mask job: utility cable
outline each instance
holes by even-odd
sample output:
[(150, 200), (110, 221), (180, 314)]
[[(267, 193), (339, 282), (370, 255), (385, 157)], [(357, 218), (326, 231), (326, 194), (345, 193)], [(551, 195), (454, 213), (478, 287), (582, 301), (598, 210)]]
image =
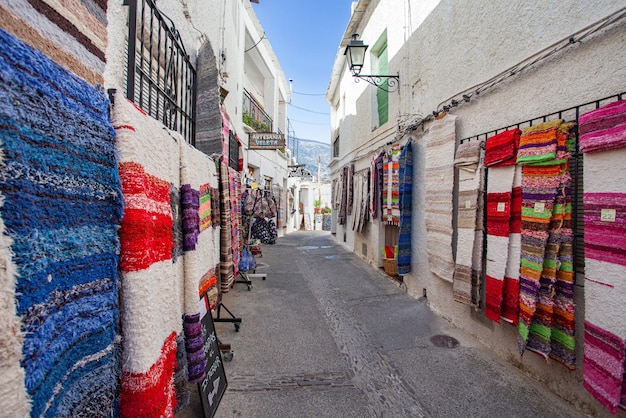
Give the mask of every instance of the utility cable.
[(292, 104), (289, 104), (289, 106), (291, 106), (297, 109), (305, 111), (312, 113), (314, 113), (324, 115), (330, 115), (330, 113), (326, 112), (319, 112), (304, 108), (296, 106)]

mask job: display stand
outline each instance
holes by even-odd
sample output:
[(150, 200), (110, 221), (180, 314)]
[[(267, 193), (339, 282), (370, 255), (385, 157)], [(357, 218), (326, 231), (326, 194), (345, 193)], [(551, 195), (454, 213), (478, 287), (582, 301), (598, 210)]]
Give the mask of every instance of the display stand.
[[(236, 333), (237, 331), (238, 333), (241, 325), (242, 319), (237, 317), (222, 303), (221, 293), (220, 291), (219, 297), (219, 301), (217, 305), (216, 311), (216, 315), (213, 319), (214, 322), (222, 322), (233, 323), (235, 328)], [(223, 309), (228, 313), (229, 317), (223, 318), (221, 315)]]
[[(256, 269), (252, 269), (246, 272), (238, 271), (238, 275), (239, 279), (234, 282), (237, 283), (246, 284), (249, 291), (254, 287), (250, 278), (262, 278), (263, 281), (267, 278), (267, 274), (263, 273), (256, 273)], [(253, 243), (251, 240), (251, 234), (252, 226), (256, 218), (255, 216), (248, 216), (244, 224), (247, 223), (248, 226), (246, 236), (244, 236), (245, 243), (242, 248), (249, 251), (253, 258), (256, 258), (251, 250)], [(262, 253), (259, 251), (259, 257), (262, 257)]]

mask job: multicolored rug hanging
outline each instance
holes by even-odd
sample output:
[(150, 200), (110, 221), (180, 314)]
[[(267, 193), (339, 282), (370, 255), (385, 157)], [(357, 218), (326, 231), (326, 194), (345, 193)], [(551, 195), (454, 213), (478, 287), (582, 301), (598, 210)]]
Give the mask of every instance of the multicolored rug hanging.
[(527, 348), (546, 358), (553, 357), (572, 370), (575, 366), (574, 345), (574, 317), (572, 255), (572, 242), (569, 163), (569, 154), (567, 146), (573, 123), (563, 123), (561, 119), (542, 123), (525, 129), (520, 140), (520, 150), (526, 150), (522, 156), (518, 156), (518, 163), (524, 164), (522, 182), (522, 248), (520, 274), (519, 350), (522, 355)]
[(116, 416), (121, 367), (118, 292), (119, 242), (117, 232), (122, 214), (122, 202), (114, 146), (115, 133), (108, 119), (108, 99), (103, 93), (0, 28), (0, 132), (1, 143), (0, 192), (2, 197), (0, 255), (4, 267), (0, 276), (0, 370), (0, 415), (15, 417), (90, 416), (94, 410), (102, 416)]
[(487, 236), (486, 275), (485, 291), (486, 295), (486, 317), (498, 323), (503, 319), (508, 322), (514, 322), (512, 318), (516, 319), (518, 299), (518, 282), (520, 237), (519, 231), (521, 220), (521, 171), (515, 165), (521, 130), (511, 129), (488, 138), (485, 145), (485, 166), (488, 167), (486, 222)]
[(626, 159), (625, 125), (626, 113), (625, 101), (619, 101), (580, 116), (581, 150), (585, 151), (584, 159), (585, 285), (585, 326), (583, 374), (585, 388), (612, 413), (616, 414), (618, 406), (626, 410), (626, 320), (616, 320), (626, 318), (626, 229), (626, 171), (623, 166)]
[(398, 254), (397, 258), (398, 268), (398, 273), (401, 277), (411, 272), (411, 259), (412, 247), (411, 243), (412, 237), (411, 233), (412, 215), (412, 200), (413, 178), (413, 156), (412, 139), (409, 139), (402, 149), (399, 162), (400, 166), (399, 171), (399, 190), (400, 222), (398, 244)]
[(122, 361), (123, 365), (122, 388), (120, 396), (120, 416), (125, 417), (173, 415), (176, 405), (174, 373), (177, 367), (177, 339), (182, 333), (182, 263), (182, 257), (176, 257), (174, 203), (171, 197), (180, 184), (180, 135), (169, 131), (122, 96), (117, 93), (112, 118), (117, 134), (116, 146), (119, 151), (119, 169), (124, 200), (124, 215), (119, 232), (121, 247), (122, 297), (123, 319), (122, 323), (124, 338)]
[(399, 225), (400, 219), (399, 192), (399, 161), (401, 150), (400, 144), (394, 144), (387, 156), (383, 164), (383, 179), (382, 200), (383, 204), (382, 219), (385, 224), (392, 225)]
[(425, 138), (425, 172), (424, 176), (425, 198), (425, 218), (427, 234), (427, 248), (429, 260), (430, 271), (442, 279), (452, 283), (455, 265), (452, 252), (452, 210), (454, 179), (454, 155), (456, 136), (455, 122), (457, 117), (453, 115), (448, 115), (441, 119), (436, 120), (432, 123)]
[(218, 182), (215, 161), (182, 140), (180, 146), (180, 167), (183, 220), (183, 239), (185, 283), (184, 288), (184, 323), (185, 345), (188, 362), (189, 383), (198, 383), (204, 378), (205, 358), (201, 328), (201, 319), (199, 301), (201, 296), (205, 296), (214, 304), (208, 308), (214, 310), (218, 295), (217, 279), (215, 267), (219, 260), (220, 228), (212, 226), (211, 205), (211, 188), (218, 187)]
[[(530, 328), (526, 348), (546, 358), (550, 357), (558, 361), (570, 369), (575, 369), (575, 325), (574, 316), (575, 306), (573, 296), (574, 279), (573, 268), (573, 238), (571, 196), (570, 192), (571, 180), (569, 173), (569, 156), (568, 143), (574, 128), (574, 123), (563, 123), (558, 127), (556, 159), (551, 163), (560, 167), (560, 182), (558, 186), (550, 222), (548, 239), (545, 249), (543, 265), (535, 312)], [(543, 161), (543, 166), (549, 165), (550, 161)]]
[(228, 292), (233, 285), (235, 280), (233, 257), (233, 234), (231, 216), (232, 216), (230, 188), (229, 167), (223, 162), (219, 162), (219, 179), (221, 223), (220, 234), (220, 291), (224, 293)]
[(482, 143), (478, 141), (466, 141), (458, 145), (455, 155), (454, 165), (458, 168), (459, 177), (457, 203), (457, 248), (453, 287), (453, 297), (455, 301), (477, 307), (480, 302), (480, 282), (482, 274), (483, 242), (483, 216), (484, 206), (483, 202), (484, 174)]

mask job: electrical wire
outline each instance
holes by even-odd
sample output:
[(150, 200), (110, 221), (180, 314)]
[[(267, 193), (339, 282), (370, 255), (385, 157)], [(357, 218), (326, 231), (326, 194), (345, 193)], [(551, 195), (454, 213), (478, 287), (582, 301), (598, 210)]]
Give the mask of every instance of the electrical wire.
[(329, 125), (329, 123), (317, 123), (309, 122), (293, 119), (290, 118), (289, 120), (295, 122), (307, 124), (312, 125), (318, 125), (320, 126)]
[(464, 102), (469, 102), (472, 96), (477, 95), (491, 88), (509, 78), (546, 59), (555, 54), (581, 41), (596, 32), (625, 17), (626, 15), (626, 6), (569, 36), (558, 41), (511, 67), (503, 71), (489, 79), (481, 83), (456, 94), (440, 103), (432, 114), (436, 116), (453, 108)]
[(312, 113), (314, 113), (324, 115), (330, 115), (330, 113), (328, 112), (319, 112), (304, 108), (296, 106), (290, 103), (289, 106), (291, 106), (297, 109), (305, 111)]
[(292, 93), (294, 94), (308, 96), (325, 96), (325, 93), (305, 93), (297, 92), (293, 91)]
[(244, 53), (246, 53), (251, 50), (255, 48), (259, 45), (259, 43), (264, 40), (266, 36), (265, 31), (262, 36), (254, 45), (249, 48), (245, 50), (244, 49)]

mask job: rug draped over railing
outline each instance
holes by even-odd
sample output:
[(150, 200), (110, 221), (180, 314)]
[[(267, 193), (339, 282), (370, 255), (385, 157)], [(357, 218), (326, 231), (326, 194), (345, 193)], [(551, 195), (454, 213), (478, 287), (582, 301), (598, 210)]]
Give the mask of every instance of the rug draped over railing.
[(454, 173), (454, 152), (456, 137), (456, 116), (448, 115), (443, 118), (433, 122), (425, 138), (425, 173), (424, 177), (425, 197), (425, 218), (427, 234), (427, 246), (430, 271), (442, 279), (452, 283), (454, 272), (454, 263), (452, 251), (452, 212)]
[(476, 307), (480, 304), (480, 282), (483, 270), (483, 238), (484, 222), (483, 217), (484, 205), (483, 201), (484, 175), (485, 171), (483, 167), (484, 154), (481, 141), (467, 141), (458, 145), (455, 155), (454, 165), (458, 168), (458, 174), (457, 219), (457, 248), (453, 287), (453, 296), (456, 301)]
[(580, 147), (584, 154), (584, 211), (585, 233), (584, 237), (585, 253), (585, 325), (584, 348), (584, 387), (613, 413), (617, 413), (617, 407), (626, 408), (626, 377), (625, 373), (626, 349), (626, 304), (626, 171), (623, 166), (626, 159), (626, 101), (621, 100), (580, 116)]

